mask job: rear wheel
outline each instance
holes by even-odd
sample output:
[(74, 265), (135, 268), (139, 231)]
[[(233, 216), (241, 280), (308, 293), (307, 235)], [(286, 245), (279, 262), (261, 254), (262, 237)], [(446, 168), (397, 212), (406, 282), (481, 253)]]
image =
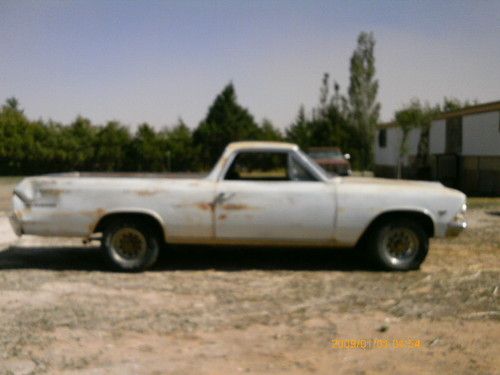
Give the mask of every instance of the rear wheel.
[(429, 243), (428, 236), (422, 226), (415, 222), (407, 219), (402, 218), (382, 222), (375, 227), (369, 238), (369, 250), (373, 259), (377, 265), (384, 269), (401, 271), (418, 269), (425, 258), (428, 252)]
[(153, 265), (158, 256), (160, 245), (159, 237), (149, 228), (143, 223), (139, 221), (122, 219), (116, 219), (107, 225), (103, 232), (103, 236), (102, 245), (112, 265), (116, 268), (123, 271), (137, 272), (148, 268)]

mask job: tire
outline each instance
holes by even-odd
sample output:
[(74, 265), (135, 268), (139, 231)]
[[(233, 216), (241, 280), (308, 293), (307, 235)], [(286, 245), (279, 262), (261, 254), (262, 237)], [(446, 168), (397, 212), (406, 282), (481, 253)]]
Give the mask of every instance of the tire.
[(378, 267), (387, 270), (398, 271), (417, 270), (427, 255), (429, 246), (429, 240), (427, 234), (421, 225), (411, 220), (402, 218), (382, 222), (375, 227), (368, 239), (368, 249), (372, 259)]
[(121, 271), (136, 272), (142, 271), (150, 267), (154, 264), (158, 257), (160, 246), (160, 240), (153, 230), (149, 228), (143, 223), (136, 220), (118, 219), (109, 223), (105, 228), (103, 232), (102, 246), (113, 268)]

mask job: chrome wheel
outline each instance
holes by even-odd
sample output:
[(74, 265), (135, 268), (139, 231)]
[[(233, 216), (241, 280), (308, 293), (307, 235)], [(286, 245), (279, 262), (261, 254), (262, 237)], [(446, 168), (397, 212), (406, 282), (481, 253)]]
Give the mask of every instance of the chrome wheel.
[(106, 225), (103, 231), (102, 247), (106, 253), (111, 264), (115, 269), (123, 271), (136, 272), (144, 270), (152, 266), (155, 262), (158, 256), (161, 245), (161, 238), (159, 233), (151, 229), (150, 224), (142, 220), (135, 220), (125, 217), (123, 218), (117, 218)]
[(144, 235), (138, 230), (134, 228), (126, 227), (118, 230), (114, 233), (111, 239), (111, 248), (117, 255), (125, 260), (134, 260), (141, 259), (146, 254), (147, 248), (147, 241)]
[(395, 227), (391, 228), (387, 228), (382, 239), (382, 243), (381, 244), (383, 253), (385, 254), (391, 264), (396, 265), (406, 264), (412, 261), (419, 251), (420, 243), (418, 236), (413, 230), (405, 227)]
[(373, 227), (369, 233), (368, 242), (368, 249), (372, 260), (375, 265), (386, 270), (403, 271), (418, 269), (428, 253), (429, 241), (429, 236), (420, 222), (407, 218), (397, 217), (390, 219), (382, 220)]

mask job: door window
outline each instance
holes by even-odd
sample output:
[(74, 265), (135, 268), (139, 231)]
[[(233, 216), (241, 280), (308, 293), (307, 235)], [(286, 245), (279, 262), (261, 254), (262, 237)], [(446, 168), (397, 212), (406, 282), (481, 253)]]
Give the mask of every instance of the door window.
[(288, 155), (287, 153), (271, 152), (241, 152), (236, 156), (226, 174), (225, 180), (241, 180), (264, 181), (283, 181), (288, 180), (288, 168), (287, 163)]
[(287, 152), (239, 152), (236, 156), (226, 173), (224, 180), (272, 181), (316, 181), (316, 178), (297, 160)]

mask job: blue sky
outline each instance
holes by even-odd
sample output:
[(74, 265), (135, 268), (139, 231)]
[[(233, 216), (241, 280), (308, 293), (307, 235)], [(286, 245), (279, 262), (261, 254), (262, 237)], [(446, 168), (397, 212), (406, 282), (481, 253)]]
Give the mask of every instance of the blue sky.
[(346, 91), (349, 74), (349, 60), (360, 31), (373, 31), (376, 39), (376, 62), (382, 120), (390, 120), (394, 111), (414, 97), (434, 103), (447, 96), (486, 102), (500, 99), (500, 1), (185, 1), (20, 1), (0, 0), (0, 101), (16, 95), (29, 118), (51, 119), (68, 123), (80, 113), (97, 123), (118, 120), (133, 127), (144, 121), (158, 127), (175, 124), (180, 116), (193, 128), (204, 117), (211, 102), (228, 82), (234, 82), (240, 103), (251, 111), (259, 122), (266, 117), (279, 127), (286, 127), (292, 122), (301, 103), (308, 108), (317, 103), (321, 75), (327, 71)]

